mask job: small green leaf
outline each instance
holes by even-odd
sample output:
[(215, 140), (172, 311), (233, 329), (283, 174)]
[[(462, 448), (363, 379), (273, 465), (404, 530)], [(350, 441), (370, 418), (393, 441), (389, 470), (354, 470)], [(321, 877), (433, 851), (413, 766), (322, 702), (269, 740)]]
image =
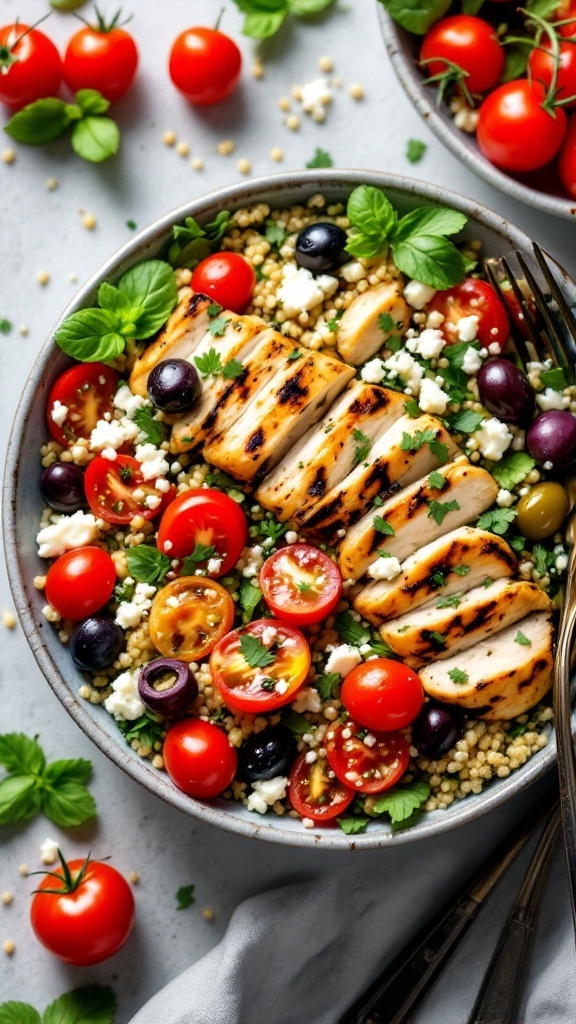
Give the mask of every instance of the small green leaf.
[(50, 763), (47, 768), (43, 776), (43, 784), (57, 787), (62, 783), (72, 781), (78, 783), (84, 784), (89, 781), (92, 773), (92, 762), (85, 759), (62, 759)]
[(291, 711), (287, 711), (282, 717), (281, 722), (296, 735), (303, 735), (308, 732), (309, 732), (312, 727), (310, 722), (301, 714)]
[(148, 407), (141, 407), (135, 411), (133, 418), (136, 424), (145, 437), (145, 441), (150, 443), (159, 448), (162, 443), (166, 438), (167, 434), (167, 430), (164, 424), (156, 419), (152, 410)]
[(431, 577), (432, 581), (436, 584), (437, 587), (442, 587), (446, 585), (445, 575), (440, 571), (436, 571)]
[(206, 354), (194, 357), (194, 362), (202, 378), (210, 376), (215, 377), (221, 375), (223, 370), (219, 353), (214, 348), (210, 348)]
[(409, 139), (406, 151), (406, 157), (409, 162), (416, 163), (420, 161), (424, 155), (427, 149), (427, 144), (420, 140)]
[(420, 35), (425, 35), (429, 28), (446, 14), (451, 4), (451, 0), (380, 0), (394, 21), (395, 21), (408, 31)]
[(455, 593), (441, 598), (437, 601), (436, 608), (441, 609), (448, 607), (458, 608), (461, 602), (462, 598), (462, 593)]
[(68, 355), (82, 362), (92, 362), (97, 361), (108, 362), (114, 359), (124, 351), (126, 340), (124, 336), (118, 332), (118, 318), (116, 314), (108, 310), (92, 308), (80, 310), (70, 315), (56, 331), (54, 338), (58, 346)]
[(330, 672), (316, 677), (313, 684), (317, 691), (322, 701), (329, 700), (335, 696), (335, 688), (341, 680), (341, 674), (336, 672)]
[(31, 775), (11, 775), (0, 782), (0, 825), (12, 824), (30, 819), (36, 814), (40, 807), (40, 796), (37, 779)]
[(254, 668), (259, 667), (265, 667), (271, 664), (275, 661), (275, 655), (269, 650), (265, 646), (258, 637), (249, 634), (245, 634), (240, 637), (240, 646), (243, 657), (249, 666)]
[(305, 165), (307, 169), (324, 168), (328, 168), (333, 166), (333, 159), (327, 151), (317, 147), (313, 156)]
[(252, 620), (254, 613), (262, 598), (262, 590), (248, 579), (243, 577), (240, 583), (239, 595), (238, 602), (242, 611), (242, 620), (245, 625)]
[(427, 516), (431, 518), (440, 526), (443, 522), (447, 514), (452, 511), (460, 510), (460, 504), (455, 500), (443, 503), (434, 499), (432, 499), (427, 502), (428, 506), (428, 511)]
[(52, 142), (63, 136), (73, 121), (70, 111), (70, 105), (57, 98), (45, 98), (28, 105), (13, 116), (4, 127), (7, 134), (16, 141), (28, 145), (41, 145)]
[(272, 220), (267, 220), (265, 223), (265, 232), (264, 236), (271, 246), (277, 249), (279, 249), (289, 233), (284, 228)]
[(409, 399), (404, 403), (404, 407), (408, 415), (412, 418), (416, 418), (421, 415), (421, 411), (416, 400), (414, 399)]
[(352, 616), (349, 610), (347, 610), (338, 614), (335, 619), (334, 627), (342, 640), (352, 646), (357, 647), (370, 642), (370, 630), (362, 624), (355, 621)]
[(532, 642), (523, 632), (519, 630), (515, 638), (515, 642), (523, 646), (531, 646)]
[(13, 326), (12, 322), (5, 318), (0, 318), (0, 334), (9, 334)]
[(514, 520), (518, 513), (516, 509), (510, 508), (497, 508), (486, 512), (481, 515), (476, 524), (479, 529), (490, 531), (500, 536), (505, 535), (510, 525)]
[(128, 307), (133, 311), (139, 311), (135, 317), (136, 329), (132, 337), (138, 339), (144, 339), (153, 336), (163, 325), (175, 307), (177, 300), (177, 288), (173, 269), (167, 262), (160, 260), (147, 260), (137, 264), (124, 274), (118, 284), (118, 290), (125, 298)]
[(367, 457), (370, 451), (372, 444), (372, 440), (359, 429), (354, 429), (353, 434), (353, 439), (358, 443), (355, 449), (355, 462), (358, 463), (363, 462)]
[(471, 567), (467, 565), (462, 564), (453, 567), (452, 571), (457, 575), (462, 577), (469, 573)]
[(456, 432), (470, 434), (477, 430), (485, 417), (481, 414), (468, 409), (463, 409), (450, 418), (448, 422), (451, 429)]
[(196, 902), (193, 894), (195, 887), (194, 883), (186, 886), (182, 886), (176, 891), (177, 909), (178, 911), (187, 909)]
[(170, 568), (171, 564), (170, 559), (156, 548), (149, 545), (141, 544), (126, 549), (126, 558), (129, 575), (135, 579), (148, 584), (161, 584)]
[(249, 37), (257, 39), (265, 39), (274, 35), (281, 27), (288, 13), (287, 6), (282, 9), (277, 11), (250, 13), (245, 18), (242, 30), (243, 34)]
[(423, 781), (414, 781), (408, 784), (395, 786), (376, 799), (374, 810), (376, 814), (388, 813), (392, 822), (400, 822), (409, 818), (430, 796), (430, 787), (428, 783)]
[(444, 647), (446, 643), (446, 639), (440, 632), (436, 631), (432, 631), (430, 634), (430, 638), (439, 648)]
[(184, 558), (182, 566), (181, 575), (193, 575), (200, 562), (201, 563), (219, 555), (215, 546), (211, 545), (206, 545), (200, 542), (196, 542), (193, 552)]
[(429, 474), (428, 479), (429, 486), (435, 489), (439, 490), (443, 489), (447, 482), (445, 477), (438, 471), (434, 471)]
[(96, 985), (91, 985), (78, 988), (64, 994), (47, 1007), (43, 1015), (42, 1024), (113, 1024), (116, 1005), (116, 996), (110, 988)]
[(395, 529), (382, 517), (378, 515), (373, 518), (372, 523), (373, 528), (375, 531), (384, 535), (393, 536), (395, 535)]
[(0, 1004), (0, 1024), (41, 1024), (41, 1020), (40, 1015), (36, 1009), (29, 1004), (15, 1001), (11, 1001)]
[(540, 379), (543, 385), (559, 392), (561, 392), (571, 383), (567, 379), (565, 371), (560, 367), (556, 367), (551, 369), (543, 371), (540, 375)]
[(230, 322), (230, 318), (226, 317), (217, 317), (210, 322), (208, 329), (210, 334), (214, 337), (221, 337), (225, 334), (227, 327)]
[(300, 17), (305, 17), (317, 14), (323, 11), (333, 4), (336, 0), (288, 0), (289, 9), (291, 14)]
[(97, 163), (102, 162), (115, 155), (118, 150), (120, 141), (120, 134), (117, 124), (109, 117), (88, 115), (75, 123), (71, 135), (71, 144), (77, 155), (90, 162)]
[(523, 481), (535, 466), (535, 460), (526, 452), (516, 452), (505, 456), (497, 463), (491, 466), (491, 473), (501, 488), (512, 490), (515, 486)]
[(456, 667), (447, 673), (449, 677), (454, 683), (461, 684), (467, 683), (469, 680), (469, 674), (465, 671)]
[(237, 379), (244, 371), (244, 367), (242, 363), (235, 359), (229, 359), (224, 365), (222, 369), (222, 376), (227, 380)]
[(76, 102), (84, 115), (99, 115), (104, 113), (110, 108), (110, 101), (105, 98), (101, 93), (94, 89), (81, 89), (75, 95)]
[(43, 752), (37, 741), (21, 733), (9, 733), (0, 735), (0, 763), (9, 773), (24, 774), (39, 774), (44, 770), (45, 760)]
[(366, 817), (337, 817), (337, 821), (340, 827), (346, 835), (354, 835), (364, 833), (370, 821), (370, 819)]
[(41, 805), (43, 813), (54, 823), (62, 827), (68, 827), (82, 824), (96, 815), (96, 803), (86, 787), (80, 783), (71, 781), (58, 781), (57, 788), (52, 787), (43, 787), (41, 795)]

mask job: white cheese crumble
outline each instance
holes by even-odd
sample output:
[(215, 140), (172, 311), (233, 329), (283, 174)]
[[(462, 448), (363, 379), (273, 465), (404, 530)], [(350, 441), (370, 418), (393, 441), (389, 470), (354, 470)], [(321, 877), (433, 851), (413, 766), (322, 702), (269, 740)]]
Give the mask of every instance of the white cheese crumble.
[(479, 351), (471, 346), (465, 352), (462, 364), (462, 368), (465, 373), (469, 375), (475, 374), (480, 368), (482, 364), (482, 359)]
[(40, 859), (43, 864), (50, 865), (56, 863), (58, 856), (59, 843), (51, 838), (46, 838), (40, 847)]
[(442, 415), (445, 411), (449, 402), (449, 396), (436, 383), (428, 378), (423, 378), (418, 399), (418, 403), (423, 412)]
[(358, 260), (352, 260), (344, 265), (338, 272), (340, 277), (341, 277), (349, 283), (355, 283), (367, 277), (367, 272), (364, 266)]
[(410, 390), (411, 394), (417, 395), (420, 389), (420, 386), (424, 373), (422, 366), (405, 350), (401, 350), (394, 354), (384, 361), (384, 366), (390, 375), (399, 377), (406, 385)]
[(91, 513), (77, 512), (70, 516), (54, 517), (55, 521), (39, 531), (36, 538), (39, 548), (38, 553), (40, 558), (54, 558), (70, 550), (90, 544), (97, 538), (99, 532), (98, 521)]
[(281, 302), (283, 311), (287, 317), (293, 317), (312, 308), (334, 293), (338, 286), (338, 279), (329, 275), (319, 275), (315, 278), (308, 269), (294, 266), (293, 264), (287, 264), (283, 267), (282, 276), (282, 283), (277, 291), (277, 298)]
[(207, 572), (214, 574), (220, 572), (223, 560), (222, 558), (210, 558), (207, 563)]
[(62, 403), (58, 400), (55, 400), (50, 414), (51, 418), (57, 425), (61, 427), (65, 421), (69, 410), (67, 406)]
[(331, 103), (333, 97), (333, 93), (329, 87), (327, 78), (319, 77), (301, 86), (299, 90), (302, 107), (305, 112), (313, 115), (323, 111), (323, 107)]
[(487, 459), (491, 461), (499, 461), (512, 442), (513, 436), (506, 424), (502, 422), (495, 417), (482, 421), (480, 428), (471, 435), (476, 441), (481, 454)]
[(263, 563), (263, 548), (259, 545), (254, 545), (256, 546), (244, 548), (240, 558), (236, 566), (245, 578), (252, 578), (258, 575), (259, 570)]
[[(362, 661), (362, 657), (358, 649), (347, 644), (343, 644), (336, 647), (330, 654), (325, 669), (326, 673), (336, 672), (340, 674), (343, 678), (351, 672)], [(388, 561), (386, 558), (381, 561)]]
[(286, 544), (293, 544), (297, 543), (298, 539), (298, 534), (294, 531), (288, 531), (285, 536)]
[(123, 629), (134, 628), (139, 625), (142, 619), (147, 613), (151, 607), (153, 598), (156, 592), (154, 587), (145, 583), (140, 582), (136, 584), (133, 596), (129, 602), (121, 601), (118, 607), (114, 621)]
[(432, 299), (436, 293), (436, 289), (426, 285), (416, 280), (412, 280), (408, 282), (403, 291), (403, 296), (408, 304), (415, 310), (422, 310)]
[(418, 335), (407, 338), (406, 347), (410, 352), (421, 355), (425, 359), (434, 359), (438, 357), (446, 344), (443, 334), (440, 330), (427, 327)]
[(506, 489), (501, 488), (498, 492), (496, 500), (496, 504), (500, 507), (509, 507), (513, 504), (515, 499), (513, 493)]
[(293, 702), (291, 702), (291, 708), (298, 713), (309, 711), (316, 714), (322, 710), (322, 702), (316, 689), (305, 686), (299, 690)]
[(169, 468), (169, 464), (164, 456), (164, 452), (156, 447), (150, 442), (141, 445), (137, 445), (135, 452), (135, 458), (141, 465), (141, 472), (144, 480), (149, 480), (165, 476)]
[(389, 557), (380, 557), (373, 562), (368, 568), (367, 572), (368, 576), (375, 580), (392, 580), (402, 572), (400, 561), (395, 556)]
[(113, 406), (125, 413), (128, 419), (133, 419), (136, 412), (140, 409), (146, 407), (151, 407), (151, 402), (142, 396), (133, 393), (127, 384), (123, 384), (117, 390), (113, 398)]
[(364, 382), (377, 384), (381, 382), (385, 375), (385, 367), (383, 361), (378, 357), (367, 362), (363, 367), (360, 373), (361, 378)]
[(264, 814), (269, 806), (273, 806), (278, 801), (283, 799), (286, 794), (287, 778), (282, 776), (278, 776), (268, 780), (258, 781), (252, 783), (252, 793), (249, 794), (246, 806), (249, 810)]
[(274, 686), (275, 691), (282, 695), (288, 691), (289, 687), (289, 683), (284, 679), (280, 679)]
[(555, 390), (547, 387), (544, 391), (536, 395), (536, 402), (540, 409), (544, 411), (555, 410), (563, 410), (570, 406), (570, 398)]
[(261, 637), (261, 643), (267, 647), (271, 645), (277, 637), (278, 633), (277, 629), (272, 626), (266, 626), (262, 632)]
[(133, 441), (141, 433), (137, 425), (124, 416), (121, 420), (114, 419), (109, 422), (104, 419), (98, 421), (90, 436), (89, 446), (91, 451), (98, 451), (111, 448), (116, 450), (126, 443)]
[(479, 321), (479, 315), (470, 315), (465, 317), (461, 317), (457, 324), (457, 333), (458, 337), (461, 342), (471, 342), (476, 341)]
[(134, 668), (121, 673), (111, 684), (113, 692), (103, 702), (106, 709), (117, 720), (135, 721), (145, 713), (145, 707), (138, 694), (138, 680), (140, 673), (140, 668)]

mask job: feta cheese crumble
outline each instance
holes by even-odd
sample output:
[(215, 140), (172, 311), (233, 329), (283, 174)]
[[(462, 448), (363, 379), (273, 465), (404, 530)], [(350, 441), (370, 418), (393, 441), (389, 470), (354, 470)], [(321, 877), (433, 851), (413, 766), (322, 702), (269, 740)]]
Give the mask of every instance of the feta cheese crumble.
[(130, 388), (127, 384), (123, 384), (117, 390), (113, 398), (113, 407), (125, 413), (127, 419), (133, 419), (136, 412), (145, 407), (151, 407), (151, 403), (148, 399), (136, 394), (133, 394)]
[(90, 513), (78, 511), (69, 516), (53, 516), (53, 522), (39, 531), (36, 540), (39, 546), (38, 553), (40, 558), (56, 558), (67, 551), (90, 544), (99, 536), (98, 520)]
[(134, 441), (140, 432), (138, 426), (130, 419), (124, 417), (120, 420), (114, 419), (110, 421), (103, 419), (99, 420), (91, 433), (89, 443), (90, 450), (96, 452), (110, 448), (117, 450), (125, 444)]
[(408, 282), (403, 291), (403, 295), (409, 306), (418, 311), (422, 310), (432, 299), (436, 293), (436, 289), (426, 285), (416, 280), (412, 280)]
[(136, 460), (141, 464), (141, 472), (144, 480), (149, 480), (165, 476), (169, 468), (169, 464), (164, 456), (164, 452), (156, 447), (148, 441), (147, 443), (136, 446), (135, 455)]
[(308, 269), (288, 264), (283, 267), (281, 284), (277, 291), (277, 296), (287, 317), (293, 317), (312, 308), (334, 293), (338, 286), (338, 279), (329, 275), (322, 274), (315, 277)]
[(266, 813), (268, 807), (273, 805), (278, 801), (284, 799), (286, 794), (286, 790), (288, 779), (282, 776), (278, 776), (268, 780), (258, 781), (252, 783), (252, 793), (248, 796), (247, 807), (249, 810), (256, 811), (261, 814)]
[(536, 395), (536, 403), (542, 411), (557, 410), (563, 410), (570, 406), (570, 398), (555, 390), (547, 387), (544, 391)]
[(46, 838), (40, 847), (40, 860), (44, 865), (51, 865), (57, 862), (59, 845), (54, 839)]
[[(351, 672), (362, 661), (362, 657), (358, 649), (347, 644), (343, 644), (336, 647), (330, 654), (325, 669), (326, 673), (336, 672), (340, 674), (343, 678)], [(388, 561), (386, 558), (381, 561)]]
[(373, 562), (368, 568), (367, 572), (368, 576), (375, 580), (392, 580), (402, 572), (400, 561), (395, 556), (389, 557), (380, 557)]
[(140, 673), (140, 668), (134, 668), (121, 673), (111, 684), (113, 692), (103, 702), (106, 709), (117, 720), (135, 721), (145, 713), (145, 707), (138, 694), (138, 680)]
[(466, 351), (462, 363), (462, 368), (465, 373), (469, 375), (475, 374), (480, 368), (482, 364), (482, 359), (478, 350), (471, 346)]
[(51, 420), (61, 427), (62, 427), (69, 411), (68, 407), (58, 400), (55, 400), (50, 414)]
[(480, 428), (471, 435), (475, 440), (482, 455), (487, 459), (491, 461), (499, 461), (512, 442), (513, 436), (506, 424), (502, 422), (495, 417), (482, 421)]
[(434, 414), (442, 415), (445, 411), (449, 402), (449, 395), (441, 389), (438, 384), (428, 378), (423, 378), (418, 399), (418, 403), (423, 412)]
[(385, 366), (383, 360), (376, 358), (367, 362), (362, 368), (360, 374), (362, 380), (368, 383), (378, 384), (382, 381), (385, 375)]
[(423, 367), (405, 350), (401, 350), (394, 354), (384, 361), (384, 365), (387, 371), (390, 375), (399, 377), (406, 385), (410, 389), (410, 393), (414, 395), (418, 394), (424, 373)]
[(470, 316), (460, 318), (457, 324), (457, 332), (459, 341), (464, 342), (476, 341), (479, 321), (479, 316), (475, 315), (468, 315)]
[(129, 602), (122, 601), (118, 606), (114, 622), (124, 629), (135, 628), (147, 614), (152, 605), (152, 600), (155, 595), (156, 591), (155, 587), (145, 583), (137, 582), (133, 596)]
[(438, 357), (446, 344), (443, 334), (439, 329), (425, 328), (419, 335), (408, 337), (406, 341), (406, 347), (410, 352), (421, 355), (425, 359), (434, 359)]

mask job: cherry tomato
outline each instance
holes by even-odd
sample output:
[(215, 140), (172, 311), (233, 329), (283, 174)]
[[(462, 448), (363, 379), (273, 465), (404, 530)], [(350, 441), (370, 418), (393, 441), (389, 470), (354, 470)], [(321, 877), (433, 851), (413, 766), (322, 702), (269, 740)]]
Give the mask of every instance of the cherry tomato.
[(355, 793), (337, 778), (325, 758), (319, 758), (310, 765), (306, 760), (306, 752), (298, 756), (292, 767), (289, 779), (288, 794), (293, 808), (304, 818), (309, 818), (318, 822), (325, 822), (343, 813), (354, 798)]
[(194, 291), (207, 295), (226, 309), (240, 314), (248, 304), (253, 294), (256, 278), (254, 270), (244, 257), (234, 252), (220, 252), (208, 256), (197, 265), (192, 274), (191, 286)]
[(427, 76), (434, 76), (449, 70), (448, 61), (459, 66), (466, 74), (463, 80), (466, 89), (473, 94), (483, 93), (493, 88), (498, 84), (504, 68), (505, 55), (494, 27), (480, 18), (471, 15), (461, 14), (445, 18), (433, 25), (426, 34), (420, 53), (420, 58)]
[(101, 455), (97, 456), (88, 466), (85, 475), (85, 491), (90, 508), (95, 515), (110, 523), (128, 524), (137, 514), (147, 520), (153, 519), (176, 496), (176, 488), (172, 484), (167, 492), (158, 491), (150, 481), (143, 480), (141, 465), (136, 459), (118, 453), (116, 459), (112, 461)]
[(477, 132), (477, 140), (481, 150), (490, 162), (506, 171), (523, 172), (540, 168), (553, 159), (560, 147), (566, 131), (566, 115), (561, 107), (556, 107), (551, 115), (542, 105), (545, 95), (544, 87), (539, 83), (524, 79), (507, 82), (495, 89), (483, 102), (480, 108)]
[(509, 333), (509, 326), (506, 308), (491, 285), (485, 282), (471, 278), (447, 290), (437, 292), (429, 306), (429, 311), (438, 311), (446, 318), (440, 327), (447, 344), (459, 343), (458, 324), (461, 318), (473, 315), (478, 317), (477, 339), (484, 348), (495, 343), (502, 349), (507, 341)]
[[(124, 877), (111, 865), (97, 861), (76, 859), (67, 863), (68, 880), (62, 867), (54, 871), (58, 878), (49, 873), (41, 880), (31, 906), (31, 922), (35, 935), (44, 946), (66, 963), (79, 966), (96, 964), (112, 956), (120, 950), (130, 935), (134, 919), (134, 900), (130, 887)], [(44, 890), (60, 890), (53, 893)]]
[[(193, 488), (178, 496), (165, 511), (160, 523), (157, 542), (159, 550), (173, 558), (181, 559), (192, 554), (198, 544), (217, 549), (214, 556), (222, 561), (216, 576), (224, 575), (236, 564), (245, 545), (248, 533), (246, 519), (240, 505), (227, 495), (215, 489), (205, 488)], [(207, 559), (197, 562), (198, 567), (205, 567)]]
[[(112, 399), (118, 387), (119, 375), (104, 364), (97, 362), (76, 364), (61, 375), (54, 384), (49, 394), (47, 405), (47, 420), (49, 432), (55, 440), (64, 445), (74, 444), (80, 437), (88, 439), (98, 420), (103, 418), (105, 414), (113, 411)], [(67, 408), (63, 420), (59, 414), (63, 411), (58, 407), (54, 408), (56, 401)]]
[(570, 118), (568, 125), (567, 133), (561, 148), (558, 160), (558, 170), (563, 186), (571, 197), (576, 199), (576, 114)]
[(197, 718), (188, 718), (180, 721), (170, 728), (164, 740), (163, 755), (166, 771), (175, 785), (188, 795), (198, 799), (210, 799), (220, 794), (231, 784), (235, 776), (237, 767), (237, 756), (225, 733), (215, 725)]
[(19, 109), (41, 98), (57, 95), (62, 81), (63, 71), (61, 58), (54, 44), (43, 32), (21, 23), (4, 26), (0, 30), (0, 101), (12, 109)]
[(105, 606), (111, 597), (116, 580), (116, 570), (112, 558), (105, 550), (92, 546), (86, 546), (69, 551), (58, 557), (48, 570), (45, 591), (48, 602), (63, 618), (78, 621), (91, 616)]
[(576, 4), (571, 0), (568, 3), (562, 2), (552, 17), (554, 21), (565, 21), (566, 23), (558, 26), (557, 30), (562, 37), (572, 37), (576, 36)]
[(231, 595), (217, 582), (201, 576), (183, 576), (169, 583), (156, 593), (149, 615), (149, 628), (152, 641), (161, 654), (188, 662), (196, 661), (210, 652), (218, 641), (228, 633), (233, 623), (235, 608)]
[(280, 616), (284, 621), (297, 625), (305, 625), (319, 622), (331, 613), (339, 601), (342, 591), (342, 581), (339, 571), (331, 558), (319, 549), (307, 544), (293, 544), (279, 550), (268, 558), (260, 571), (259, 580), (265, 602), (274, 614)]
[(296, 692), (306, 680), (310, 666), (311, 658), (309, 646), (303, 635), (295, 628), (281, 621), (269, 619), (259, 619), (230, 633), (213, 650), (210, 661), (210, 667), (214, 683), (226, 705), (232, 709), (256, 714), (273, 710), (292, 701)]
[[(574, 108), (576, 104), (576, 44), (569, 42), (561, 42), (559, 49), (559, 62), (556, 86), (558, 99), (565, 100), (569, 97), (575, 97), (572, 101), (566, 104), (566, 108)], [(533, 81), (541, 82), (548, 88), (552, 81), (555, 68), (555, 58), (552, 51), (550, 42), (543, 36), (538, 47), (534, 47), (530, 53), (528, 64), (529, 72)]]
[(326, 749), (329, 762), (337, 777), (345, 784), (362, 793), (377, 793), (389, 788), (397, 782), (407, 769), (409, 761), (409, 746), (401, 732), (368, 732), (350, 720), (330, 727), (326, 735)]
[(234, 41), (216, 29), (200, 27), (187, 29), (177, 37), (171, 49), (169, 61), (169, 73), (174, 86), (192, 103), (198, 105), (208, 105), (219, 102), (229, 96), (237, 86), (240, 75), (242, 59), (240, 51)]
[(117, 16), (109, 26), (97, 13), (98, 23), (97, 27), (86, 26), (74, 34), (68, 44), (64, 57), (64, 77), (67, 85), (74, 92), (83, 88), (97, 89), (108, 101), (115, 101), (124, 95), (130, 87), (136, 74), (138, 63), (138, 50), (132, 37), (125, 29), (116, 26)]
[(424, 691), (418, 674), (399, 662), (391, 659), (377, 658), (357, 666), (346, 677), (342, 685), (341, 699), (346, 709), (354, 720), (367, 728), (382, 731), (403, 729), (415, 719), (423, 706), (424, 698)]

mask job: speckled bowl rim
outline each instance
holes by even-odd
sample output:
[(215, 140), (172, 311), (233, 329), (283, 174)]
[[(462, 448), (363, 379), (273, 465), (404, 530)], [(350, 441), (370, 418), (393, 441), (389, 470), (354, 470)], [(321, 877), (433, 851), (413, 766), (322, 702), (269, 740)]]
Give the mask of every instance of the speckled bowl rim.
[(395, 23), (382, 5), (378, 3), (378, 17), (386, 48), (397, 76), (407, 95), (430, 129), (453, 154), (474, 173), (500, 191), (533, 208), (575, 222), (576, 201), (545, 193), (521, 182), (501, 171), (485, 158), (475, 144), (471, 144), (442, 109), (437, 107), (435, 100), (436, 90), (423, 85), (422, 75), (414, 63), (406, 59), (401, 37), (411, 35)]
[[(387, 827), (371, 829), (352, 838), (332, 828), (288, 831), (280, 817), (268, 815), (248, 820), (233, 813), (226, 801), (201, 803), (174, 788), (168, 777), (137, 756), (118, 734), (117, 742), (106, 732), (91, 711), (91, 705), (77, 701), (62, 678), (50, 652), (61, 647), (54, 630), (46, 631), (43, 637), (33, 611), (39, 595), (22, 569), (18, 542), (20, 526), (16, 504), (19, 476), (23, 465), (36, 465), (20, 458), (22, 441), (39, 390), (57, 350), (51, 334), (37, 357), (21, 397), (9, 440), (3, 489), (3, 525), (8, 573), (18, 616), (34, 656), (49, 685), (69, 714), (96, 746), (131, 777), (172, 806), (194, 818), (240, 836), (298, 847), (337, 850), (365, 850), (411, 843), (436, 836), (471, 821), (497, 807), (527, 787), (551, 769), (555, 761), (555, 738), (523, 767), (504, 779), (494, 780), (483, 794), (470, 796), (447, 811), (425, 814), (413, 828), (394, 833)], [(402, 176), (367, 170), (331, 170), (319, 172), (307, 171), (274, 175), (230, 186), (188, 202), (155, 221), (112, 255), (81, 288), (57, 322), (91, 302), (101, 280), (113, 278), (139, 259), (143, 250), (161, 240), (175, 223), (190, 215), (203, 219), (214, 215), (215, 208), (233, 208), (259, 201), (274, 202), (290, 189), (301, 194), (302, 201), (312, 194), (331, 187), (344, 195), (361, 183), (399, 190), (428, 202), (449, 204), (503, 237), (514, 248), (526, 249), (531, 242), (525, 234), (494, 213), (469, 199), (438, 186)]]

